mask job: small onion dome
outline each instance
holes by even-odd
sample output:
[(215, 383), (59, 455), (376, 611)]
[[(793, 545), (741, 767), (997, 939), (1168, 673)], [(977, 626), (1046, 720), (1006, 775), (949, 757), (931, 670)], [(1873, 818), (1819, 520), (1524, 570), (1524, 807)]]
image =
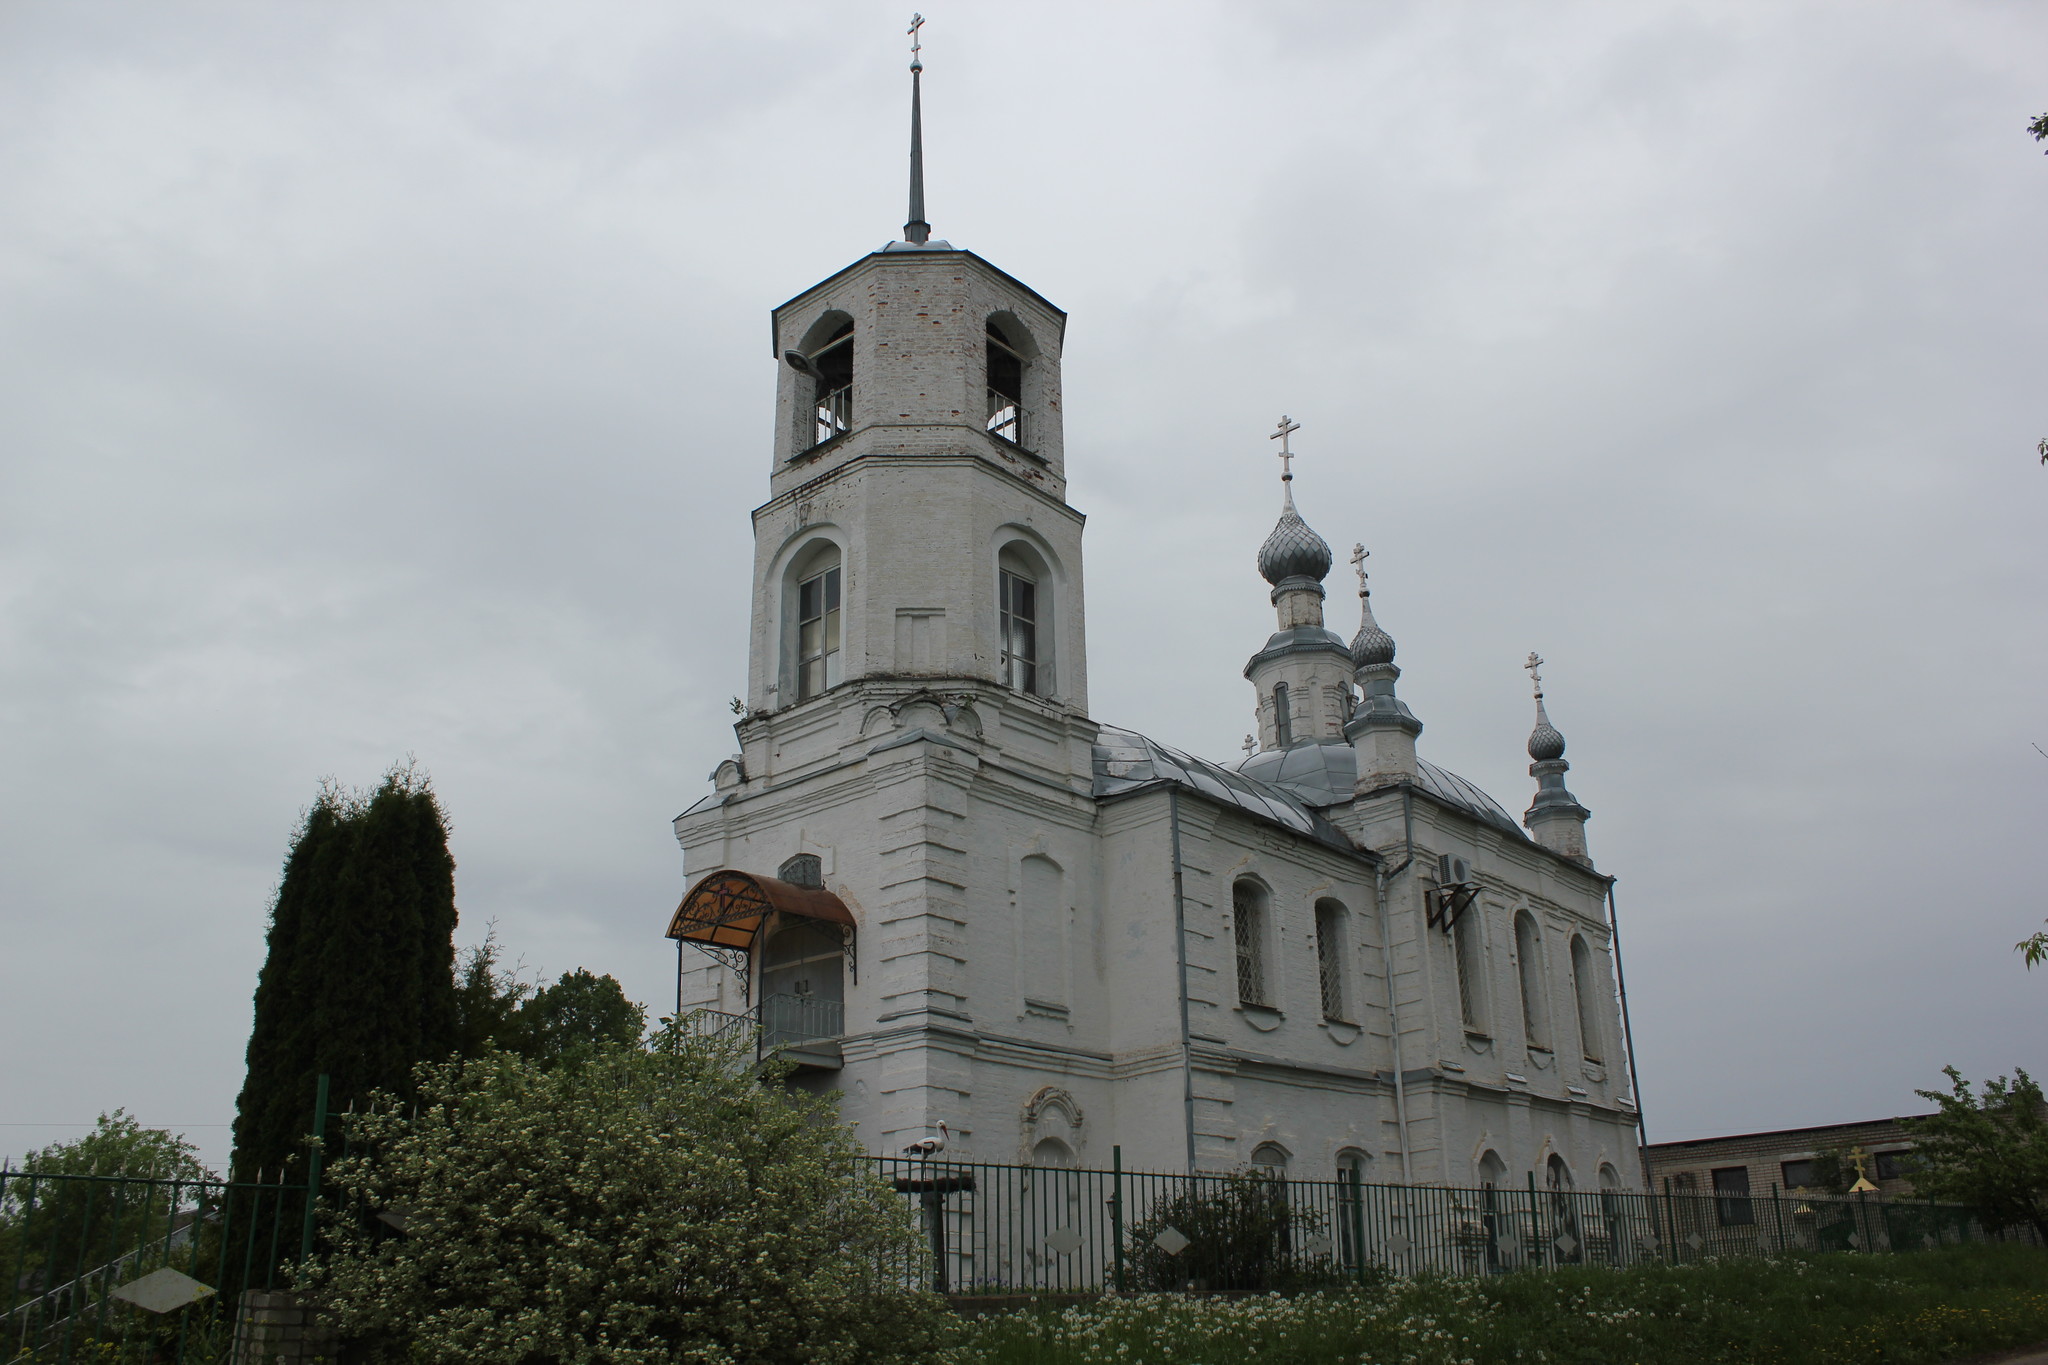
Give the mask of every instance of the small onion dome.
[(1361, 624), (1350, 645), (1350, 654), (1354, 669), (1393, 664), (1396, 652), (1395, 640), (1378, 625), (1372, 614), (1369, 596), (1361, 594), (1362, 616)]
[(1539, 762), (1553, 761), (1562, 758), (1566, 748), (1565, 739), (1549, 720), (1539, 694), (1537, 701), (1537, 714), (1536, 723), (1528, 742), (1527, 751), (1532, 760)]
[(1305, 578), (1320, 583), (1332, 568), (1333, 558), (1331, 547), (1303, 521), (1294, 506), (1290, 495), (1278, 522), (1259, 550), (1257, 564), (1260, 574), (1271, 584), (1277, 586), (1288, 578)]

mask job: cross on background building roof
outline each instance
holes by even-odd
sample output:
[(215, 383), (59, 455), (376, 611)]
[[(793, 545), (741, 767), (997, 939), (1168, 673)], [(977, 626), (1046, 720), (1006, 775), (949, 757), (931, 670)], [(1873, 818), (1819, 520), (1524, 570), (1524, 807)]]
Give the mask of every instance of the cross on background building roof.
[(1289, 438), (1292, 432), (1300, 429), (1300, 424), (1294, 422), (1287, 416), (1283, 414), (1275, 431), (1269, 435), (1269, 439), (1277, 439), (1281, 441), (1279, 456), (1283, 464), (1283, 481), (1291, 481), (1291, 460), (1294, 456), (1289, 446)]
[(912, 70), (921, 70), (921, 36), (919, 32), (922, 26), (926, 22), (921, 14), (914, 12), (910, 26), (907, 31), (913, 40), (911, 49), (913, 57)]

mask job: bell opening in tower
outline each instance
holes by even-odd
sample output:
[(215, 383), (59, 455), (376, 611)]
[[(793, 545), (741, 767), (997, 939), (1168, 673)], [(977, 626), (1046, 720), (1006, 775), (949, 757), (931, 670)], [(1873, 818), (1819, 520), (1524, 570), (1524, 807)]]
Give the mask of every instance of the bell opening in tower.
[(1024, 444), (1022, 403), (1023, 381), (1023, 359), (995, 323), (991, 321), (986, 328), (987, 415), (986, 430), (991, 434), (1020, 446)]
[(828, 337), (825, 344), (808, 357), (812, 369), (816, 391), (812, 445), (820, 445), (850, 430), (853, 365), (853, 324), (848, 320)]

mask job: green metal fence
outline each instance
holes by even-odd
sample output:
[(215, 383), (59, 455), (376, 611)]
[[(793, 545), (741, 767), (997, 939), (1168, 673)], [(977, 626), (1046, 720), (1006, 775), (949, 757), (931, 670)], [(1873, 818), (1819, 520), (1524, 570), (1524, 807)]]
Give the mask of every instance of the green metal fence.
[[(1486, 1275), (1533, 1268), (1687, 1262), (1798, 1251), (1896, 1252), (1996, 1238), (1966, 1206), (1777, 1193), (1749, 1196), (1566, 1190), (1417, 1187), (1292, 1180), (1259, 1173), (1195, 1175), (1059, 1168), (876, 1157), (868, 1167), (921, 1211), (928, 1252), (908, 1247), (893, 1272), (905, 1280), (964, 1295), (1162, 1290), (1267, 1291), (1362, 1283), (1387, 1272)], [(0, 1362), (218, 1362), (249, 1358), (268, 1292), (283, 1288), (288, 1267), (311, 1243), (312, 1205), (306, 1183), (180, 1181), (0, 1172)]]
[(308, 1205), (306, 1184), (182, 1181), (0, 1171), (0, 1335), (0, 1361), (68, 1362), (229, 1361), (248, 1292), (281, 1288), (285, 1265), (300, 1252)]
[(1070, 1169), (904, 1158), (875, 1158), (875, 1174), (919, 1205), (930, 1246), (933, 1287), (955, 1294), (1183, 1290), (1261, 1291), (1359, 1283), (1385, 1273), (1475, 1276), (1570, 1266), (1687, 1263), (1715, 1257), (1761, 1257), (1796, 1251), (1907, 1251), (1960, 1242), (1999, 1240), (1969, 1207), (1783, 1193), (1743, 1196), (1546, 1189), (1415, 1187), (1284, 1179), (1261, 1174), (1194, 1175)]

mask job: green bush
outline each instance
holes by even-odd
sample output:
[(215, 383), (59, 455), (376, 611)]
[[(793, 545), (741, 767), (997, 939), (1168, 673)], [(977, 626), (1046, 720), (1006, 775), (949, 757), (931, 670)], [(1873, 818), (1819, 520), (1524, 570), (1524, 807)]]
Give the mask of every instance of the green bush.
[(1225, 1298), (1149, 1294), (982, 1319), (975, 1323), (958, 1357), (966, 1365), (1535, 1365), (1942, 1365), (1984, 1353), (2048, 1341), (2048, 1251), (2017, 1245), (1979, 1245), (1915, 1253), (1811, 1255), (1669, 1266), (1524, 1272), (1490, 1279), (1400, 1279), (1369, 1290)]
[[(1130, 1230), (1125, 1256), (1132, 1287), (1155, 1290), (1195, 1289), (1259, 1291), (1289, 1287), (1301, 1241), (1322, 1231), (1322, 1217), (1290, 1207), (1282, 1181), (1256, 1173), (1239, 1173), (1192, 1182), (1186, 1190), (1153, 1206)], [(1188, 1241), (1178, 1253), (1166, 1250), (1157, 1240), (1170, 1229)]]
[(668, 1365), (672, 1362), (831, 1365), (920, 1361), (939, 1345), (944, 1304), (910, 1285), (924, 1282), (912, 1212), (899, 1197), (862, 1172), (858, 1149), (826, 1101), (764, 1083), (751, 1072), (752, 1040), (711, 1041), (669, 1029), (650, 1050), (615, 1048), (552, 1067), (505, 1052), (418, 1068), (416, 1113), (379, 1109), (349, 1121), (354, 1154), (330, 1167), (337, 1198), (322, 1251), (302, 1281), (369, 1361), (521, 1365)]

